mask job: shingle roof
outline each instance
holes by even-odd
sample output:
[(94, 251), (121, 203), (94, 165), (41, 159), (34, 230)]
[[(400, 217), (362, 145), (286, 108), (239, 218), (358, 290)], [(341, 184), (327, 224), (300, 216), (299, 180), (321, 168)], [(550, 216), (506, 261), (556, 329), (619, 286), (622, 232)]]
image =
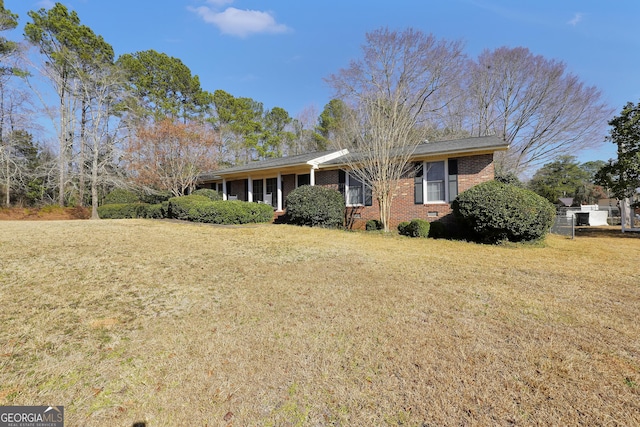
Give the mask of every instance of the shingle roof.
[(328, 151), (316, 152), (278, 158), (272, 158), (253, 162), (243, 165), (236, 166), (215, 171), (211, 173), (203, 174), (200, 178), (205, 180), (217, 176), (238, 173), (261, 170), (281, 168), (291, 166), (303, 165), (318, 158), (338, 152), (340, 150), (330, 150)]
[[(418, 145), (414, 151), (412, 157), (417, 158), (439, 155), (454, 155), (484, 151), (493, 151), (506, 150), (509, 144), (496, 136), (485, 136), (483, 137), (473, 137), (461, 139), (427, 142)], [(336, 165), (345, 165), (348, 155), (323, 163), (323, 166)], [(357, 161), (359, 155), (357, 152), (350, 155)]]
[[(258, 161), (243, 165), (227, 168), (201, 175), (199, 179), (204, 180), (212, 179), (225, 175), (273, 169), (278, 169), (293, 166), (301, 166), (307, 164), (312, 164), (314, 160), (319, 160), (323, 166), (340, 165), (345, 163), (341, 153), (337, 150), (328, 150), (330, 151), (317, 152), (279, 158), (274, 158)], [(471, 153), (479, 151), (496, 150), (506, 150), (509, 144), (496, 136), (486, 136), (484, 137), (475, 137), (453, 140), (426, 142), (417, 146), (413, 154), (414, 157), (418, 157), (434, 155)], [(325, 156), (338, 156), (335, 158), (324, 161)]]

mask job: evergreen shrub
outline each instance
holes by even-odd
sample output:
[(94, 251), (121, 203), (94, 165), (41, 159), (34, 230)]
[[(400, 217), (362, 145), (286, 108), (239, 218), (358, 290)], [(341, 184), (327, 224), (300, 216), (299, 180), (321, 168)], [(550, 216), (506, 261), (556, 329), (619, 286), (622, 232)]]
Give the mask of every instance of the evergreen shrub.
[(140, 195), (140, 201), (144, 203), (153, 204), (158, 204), (166, 201), (172, 197), (171, 192), (167, 191), (156, 191), (156, 192), (145, 194)]
[(150, 204), (146, 205), (146, 207), (143, 218), (157, 219), (161, 219), (166, 217), (167, 212), (165, 207), (163, 203), (159, 203), (155, 204)]
[(139, 195), (132, 191), (119, 188), (117, 188), (106, 194), (103, 205), (112, 204), (121, 204), (136, 203), (141, 201)]
[(211, 203), (211, 200), (205, 196), (199, 195), (189, 195), (187, 196), (175, 197), (168, 199), (168, 217), (170, 218), (182, 220), (190, 220), (194, 215), (194, 210), (196, 206)]
[(408, 222), (401, 222), (398, 227), (399, 234), (411, 237), (418, 237), (425, 238), (429, 236), (430, 223), (428, 221), (421, 219), (413, 219)]
[(135, 218), (146, 217), (146, 212), (148, 204), (140, 203), (117, 203), (115, 204), (105, 204), (98, 207), (98, 214), (101, 219), (116, 219)]
[(378, 231), (383, 229), (382, 222), (378, 220), (372, 219), (374, 220), (368, 220), (365, 227), (366, 231)]
[(466, 232), (466, 237), (483, 243), (498, 243), (502, 241), (508, 241), (517, 242), (538, 240), (545, 236), (552, 224), (555, 216), (555, 208), (549, 201), (533, 192), (515, 185), (507, 184), (496, 181), (489, 181), (470, 188), (459, 195), (452, 204), (454, 214), (461, 224)]
[(345, 207), (345, 200), (343, 196), (339, 191), (325, 187), (304, 185), (297, 188), (288, 194), (286, 201), (287, 211), (286, 220), (289, 224), (326, 227), (335, 228), (344, 226)]
[(218, 191), (211, 189), (204, 188), (200, 189), (197, 189), (190, 194), (195, 195), (201, 195), (206, 197), (213, 201), (218, 201), (223, 200), (222, 196)]
[(273, 219), (273, 208), (269, 205), (249, 202), (237, 201), (212, 201), (208, 197), (200, 195), (188, 195), (190, 196), (175, 197), (170, 199), (168, 203), (168, 210), (170, 218), (206, 223), (221, 224), (239, 224), (271, 222)]

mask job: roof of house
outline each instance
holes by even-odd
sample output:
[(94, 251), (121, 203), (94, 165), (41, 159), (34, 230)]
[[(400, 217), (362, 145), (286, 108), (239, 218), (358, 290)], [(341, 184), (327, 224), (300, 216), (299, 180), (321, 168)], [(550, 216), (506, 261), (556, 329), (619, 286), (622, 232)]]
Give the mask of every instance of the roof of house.
[[(253, 162), (246, 164), (223, 169), (201, 175), (200, 180), (204, 181), (214, 179), (218, 179), (223, 176), (241, 173), (268, 170), (307, 165), (314, 166), (337, 166), (345, 164), (345, 155), (349, 153), (348, 150), (328, 150), (330, 151), (316, 152), (278, 158), (272, 158)], [(475, 137), (453, 140), (425, 142), (417, 146), (412, 157), (423, 157), (439, 155), (448, 155), (471, 154), (475, 152), (498, 151), (506, 150), (509, 144), (496, 136), (485, 136), (483, 137)]]

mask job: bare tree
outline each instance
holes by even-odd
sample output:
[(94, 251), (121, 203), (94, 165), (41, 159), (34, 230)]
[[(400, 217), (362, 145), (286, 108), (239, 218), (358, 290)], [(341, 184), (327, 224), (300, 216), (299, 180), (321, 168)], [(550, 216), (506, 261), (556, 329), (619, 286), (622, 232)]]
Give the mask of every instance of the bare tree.
[(480, 136), (495, 134), (510, 143), (510, 149), (505, 156), (497, 160), (496, 169), (501, 172), (521, 172), (530, 167), (543, 164), (558, 156), (573, 153), (578, 149), (592, 148), (604, 142), (606, 120), (613, 112), (601, 99), (601, 93), (594, 86), (587, 86), (575, 75), (568, 72), (564, 63), (533, 54), (527, 49), (522, 47), (512, 48), (502, 47), (492, 51), (485, 50), (475, 63), (471, 63), (469, 89), (471, 114), (470, 127), (472, 134)]
[(214, 170), (217, 165), (218, 141), (217, 137), (209, 125), (197, 122), (181, 123), (167, 118), (159, 122), (152, 122), (145, 126), (140, 126), (129, 140), (123, 156), (132, 177), (138, 185), (147, 189), (169, 191), (175, 196), (180, 196), (185, 194), (187, 190), (193, 188), (200, 174), (206, 171)]
[(326, 138), (322, 136), (318, 129), (319, 121), (317, 108), (313, 105), (309, 105), (304, 108), (296, 117), (289, 126), (291, 131), (294, 136), (291, 140), (285, 155), (294, 155), (313, 152), (323, 151), (327, 149), (327, 143)]
[(125, 78), (119, 67), (102, 63), (99, 68), (94, 68), (87, 72), (86, 68), (76, 70), (78, 78), (78, 88), (81, 92), (80, 96), (83, 101), (83, 143), (91, 156), (90, 179), (92, 212), (91, 219), (98, 219), (99, 187), (106, 184), (113, 186), (122, 186), (121, 177), (113, 173), (115, 160), (114, 155), (117, 144), (121, 141), (122, 130), (127, 122), (115, 113), (116, 106), (124, 100), (128, 93), (125, 88)]
[(347, 158), (350, 172), (371, 189), (379, 205), (380, 218), (385, 231), (389, 231), (389, 223), (394, 193), (401, 177), (406, 173), (410, 157), (424, 138), (435, 113), (441, 111), (453, 100), (446, 96), (447, 88), (461, 72), (465, 61), (461, 42), (447, 42), (413, 29), (397, 32), (384, 28), (367, 34), (361, 60), (351, 62), (350, 66), (329, 77), (327, 81), (333, 88), (337, 97), (348, 106), (343, 126), (336, 130), (337, 138), (332, 141), (339, 149), (348, 149), (351, 153)]

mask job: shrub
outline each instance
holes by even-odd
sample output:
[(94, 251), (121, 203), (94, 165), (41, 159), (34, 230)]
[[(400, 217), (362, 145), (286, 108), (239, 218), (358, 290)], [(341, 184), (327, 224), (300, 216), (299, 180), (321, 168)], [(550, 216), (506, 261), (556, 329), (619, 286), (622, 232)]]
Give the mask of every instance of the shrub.
[(407, 235), (407, 228), (409, 224), (409, 221), (403, 221), (398, 224), (397, 228), (400, 235)]
[(213, 201), (219, 201), (223, 199), (221, 194), (215, 190), (211, 189), (204, 188), (200, 189), (197, 189), (190, 194), (195, 195), (201, 195), (206, 197)]
[(512, 185), (494, 181), (490, 181), (478, 185), (460, 194), (452, 204), (453, 212), (467, 231), (470, 238), (481, 242), (494, 243), (506, 240), (515, 242), (539, 240), (550, 230), (555, 214), (555, 207), (544, 198), (529, 190)]
[(411, 237), (418, 237), (425, 238), (429, 236), (430, 223), (428, 221), (421, 219), (414, 219), (409, 222), (403, 222), (398, 225), (398, 230), (401, 235), (405, 235)]
[(139, 195), (132, 191), (124, 189), (116, 188), (106, 195), (104, 201), (104, 205), (113, 204), (128, 204), (140, 202), (140, 198)]
[(189, 220), (193, 215), (191, 212), (196, 206), (208, 203), (211, 203), (211, 200), (205, 196), (197, 195), (189, 195), (187, 196), (175, 197), (168, 199), (168, 217), (171, 218), (183, 220)]
[(368, 220), (365, 227), (366, 231), (375, 231), (382, 230), (383, 228), (381, 221), (377, 220), (373, 219), (375, 220)]
[(442, 238), (446, 237), (447, 233), (445, 224), (439, 221), (435, 221), (430, 223), (429, 236), (430, 237), (435, 239)]
[(158, 191), (153, 193), (145, 194), (140, 195), (140, 201), (144, 203), (153, 204), (158, 204), (166, 201), (172, 197), (171, 193), (168, 191)]
[(166, 208), (165, 208), (163, 203), (159, 203), (157, 204), (151, 204), (147, 205), (143, 216), (144, 218), (159, 219), (165, 218), (167, 214)]
[(121, 203), (119, 204), (106, 204), (98, 207), (98, 213), (101, 219), (115, 219), (134, 218), (145, 217), (145, 213), (148, 205), (143, 203)]
[(200, 222), (220, 224), (237, 224), (258, 223), (271, 222), (273, 219), (273, 209), (270, 205), (239, 201), (210, 201), (210, 202), (196, 205), (192, 210), (192, 218), (189, 220)]
[(288, 195), (286, 200), (287, 212), (287, 222), (298, 225), (329, 227), (342, 227), (344, 223), (345, 205), (345, 200), (341, 193), (336, 190), (320, 186), (310, 186), (306, 185), (297, 188)]
[(169, 200), (167, 209), (170, 218), (199, 222), (219, 224), (238, 224), (271, 222), (273, 219), (273, 209), (270, 205), (239, 201), (213, 201), (205, 196), (199, 195), (188, 195), (190, 196), (174, 197)]

